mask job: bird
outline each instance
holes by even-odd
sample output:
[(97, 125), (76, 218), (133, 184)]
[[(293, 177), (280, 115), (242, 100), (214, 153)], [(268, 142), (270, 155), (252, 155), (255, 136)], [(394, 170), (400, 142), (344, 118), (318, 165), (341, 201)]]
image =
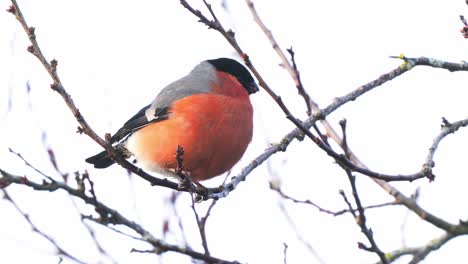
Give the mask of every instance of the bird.
[[(180, 178), (176, 172), (178, 165), (175, 153), (179, 146), (183, 148), (183, 173), (195, 183), (213, 178), (227, 172), (241, 159), (252, 139), (253, 133), (253, 107), (249, 96), (259, 91), (258, 86), (247, 68), (234, 59), (226, 58), (218, 58), (203, 61), (197, 65), (185, 76), (171, 83), (161, 90), (150, 104), (144, 107), (132, 117), (112, 136), (108, 139), (115, 152), (127, 159), (133, 156), (143, 169), (160, 174), (166, 177)], [(97, 168), (106, 168), (115, 163), (106, 150), (84, 160)]]

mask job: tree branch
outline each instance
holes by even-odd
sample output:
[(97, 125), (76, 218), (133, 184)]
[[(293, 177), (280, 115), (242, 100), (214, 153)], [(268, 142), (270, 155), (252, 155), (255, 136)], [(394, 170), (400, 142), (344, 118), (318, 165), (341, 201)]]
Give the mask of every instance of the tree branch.
[[(181, 4), (194, 15), (198, 17), (200, 22), (217, 31), (225, 38), (244, 60), (245, 63), (256, 77), (260, 84), (278, 104), (282, 110), (286, 113), (286, 117), (297, 126), (297, 130), (287, 135), (279, 145), (273, 146), (258, 157), (243, 169), (241, 173), (225, 186), (221, 186), (216, 192), (210, 191), (205, 198), (218, 198), (225, 197), (231, 191), (236, 188), (240, 181), (243, 181), (250, 172), (269, 157), (279, 151), (284, 151), (290, 141), (295, 138), (299, 138), (304, 134), (313, 140), (318, 146), (339, 163), (346, 166), (352, 171), (359, 172), (377, 180), (390, 181), (411, 181), (426, 177), (432, 180), (434, 176), (432, 175), (431, 171), (424, 168), (419, 172), (407, 175), (391, 175), (375, 172), (368, 169), (364, 166), (358, 165), (350, 160), (335, 152), (322, 141), (313, 135), (309, 130), (318, 120), (322, 120), (328, 115), (343, 105), (358, 98), (365, 93), (403, 74), (418, 65), (425, 65), (447, 69), (452, 71), (459, 70), (468, 70), (468, 64), (464, 63), (452, 63), (440, 61), (423, 57), (417, 58), (407, 58), (403, 56), (397, 57), (405, 60), (403, 64), (391, 71), (364, 85), (359, 87), (345, 96), (336, 98), (335, 101), (323, 109), (316, 110), (316, 113), (303, 122), (296, 119), (290, 113), (284, 105), (281, 100), (269, 87), (252, 64), (249, 58), (242, 50), (235, 39), (232, 30), (226, 31), (215, 16), (211, 6), (205, 2), (205, 4), (214, 18), (214, 22), (206, 17), (198, 10), (193, 9), (185, 0), (181, 0)], [(336, 135), (329, 124), (325, 122), (325, 126), (330, 134), (334, 134), (333, 138), (341, 143), (341, 139)], [(391, 189), (394, 187), (384, 186), (384, 189)], [(354, 154), (350, 157), (356, 158)], [(382, 181), (379, 185), (383, 186)]]
[[(356, 178), (348, 168), (343, 167), (344, 171), (345, 171), (351, 186), (352, 193), (357, 209), (358, 214), (354, 213), (352, 206), (346, 198), (344, 191), (340, 191), (341, 196), (342, 195), (349, 207), (349, 209), (361, 230), (361, 231), (366, 237), (371, 245), (369, 248), (362, 243), (358, 243), (359, 248), (372, 252), (376, 253), (380, 259), (383, 264), (388, 264), (388, 261), (385, 255), (380, 249), (375, 241), (373, 231), (367, 227), (367, 221), (364, 208), (363, 207), (359, 195), (356, 184)], [(342, 132), (343, 143), (341, 147), (345, 150), (345, 155), (349, 156), (347, 141), (346, 126), (346, 120), (344, 119), (339, 122)]]
[(152, 234), (137, 223), (127, 219), (117, 211), (109, 207), (103, 203), (97, 200), (95, 196), (90, 196), (85, 193), (85, 190), (75, 189), (61, 182), (55, 181), (43, 181), (41, 184), (30, 180), (26, 177), (11, 174), (1, 169), (0, 170), (0, 187), (3, 188), (11, 184), (17, 184), (30, 187), (31, 188), (38, 191), (53, 191), (62, 190), (82, 200), (86, 203), (94, 207), (96, 211), (100, 216), (99, 223), (105, 226), (112, 225), (122, 225), (127, 227), (136, 232), (142, 240), (152, 245), (155, 253), (160, 254), (171, 251), (192, 257), (192, 258), (202, 260), (208, 263), (220, 263), (229, 264), (240, 263), (236, 261), (228, 261), (206, 255), (202, 253), (167, 243), (162, 240), (156, 238)]
[[(420, 262), (430, 253), (438, 249), (453, 238), (457, 236), (457, 235), (446, 233), (441, 236), (437, 238), (433, 239), (427, 244), (423, 246), (419, 247), (414, 247), (404, 248), (393, 251), (386, 254), (389, 262), (393, 262), (403, 256), (408, 255), (412, 255), (413, 257), (409, 264), (415, 264)], [(375, 264), (382, 264), (382, 262), (378, 262)]]
[[(315, 208), (320, 212), (328, 214), (334, 216), (339, 216), (344, 214), (347, 213), (357, 212), (358, 208), (344, 209), (337, 211), (333, 211), (325, 208), (307, 199), (308, 200), (300, 200), (293, 197), (284, 193), (282, 189), (277, 185), (274, 184), (270, 182), (270, 189), (271, 189), (277, 192), (282, 198), (293, 202), (293, 203), (310, 205), (311, 206)], [(395, 202), (386, 202), (388, 203), (374, 204), (376, 205), (363, 206), (363, 209), (367, 210), (368, 209), (372, 209), (386, 207), (388, 206), (399, 205)]]
[(38, 234), (44, 238), (52, 244), (55, 248), (57, 252), (57, 254), (65, 257), (78, 263), (80, 263), (85, 264), (86, 262), (82, 260), (81, 260), (74, 256), (69, 252), (59, 245), (57, 241), (38, 228), (32, 221), (29, 216), (29, 215), (24, 212), (16, 203), (5, 189), (2, 189), (3, 194), (3, 198), (11, 203), (16, 210), (21, 214), (28, 223), (32, 229), (32, 231)]
[(310, 97), (304, 89), (300, 77), (300, 75), (295, 62), (294, 52), (291, 48), (287, 50), (291, 57), (291, 63), (289, 61), (277, 42), (272, 33), (266, 26), (261, 19), (256, 10), (252, 1), (246, 0), (246, 3), (255, 21), (263, 32), (270, 42), (274, 51), (276, 52), (281, 61), (281, 65), (285, 68), (292, 78), (299, 93), (304, 99), (306, 104), (307, 110), (307, 114), (310, 116), (312, 112), (312, 102)]

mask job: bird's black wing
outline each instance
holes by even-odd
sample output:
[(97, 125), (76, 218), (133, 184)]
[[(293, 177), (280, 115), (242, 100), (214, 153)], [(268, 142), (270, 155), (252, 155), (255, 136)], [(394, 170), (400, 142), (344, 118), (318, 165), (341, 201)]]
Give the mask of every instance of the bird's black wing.
[(111, 138), (110, 142), (113, 143), (117, 142), (121, 140), (135, 131), (152, 123), (161, 121), (166, 120), (169, 116), (169, 107), (158, 108), (154, 109), (154, 114), (147, 116), (147, 110), (150, 109), (151, 105), (147, 105), (125, 123), (122, 128), (119, 129)]

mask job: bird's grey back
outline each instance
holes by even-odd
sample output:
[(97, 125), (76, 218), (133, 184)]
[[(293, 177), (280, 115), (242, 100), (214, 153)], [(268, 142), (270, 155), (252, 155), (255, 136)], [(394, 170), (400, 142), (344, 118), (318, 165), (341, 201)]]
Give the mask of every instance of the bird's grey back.
[(182, 78), (174, 82), (163, 88), (151, 104), (150, 109), (169, 107), (172, 103), (182, 98), (195, 94), (206, 93), (210, 93), (211, 82), (217, 82), (216, 72), (213, 66), (209, 62), (204, 61), (196, 66), (189, 74)]

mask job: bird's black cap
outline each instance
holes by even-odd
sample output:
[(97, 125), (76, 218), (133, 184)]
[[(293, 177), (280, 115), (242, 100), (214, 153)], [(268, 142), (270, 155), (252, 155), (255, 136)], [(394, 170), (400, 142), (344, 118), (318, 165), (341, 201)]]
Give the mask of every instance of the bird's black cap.
[(207, 60), (212, 65), (219, 71), (225, 72), (230, 74), (236, 78), (244, 87), (250, 95), (258, 91), (258, 87), (249, 71), (240, 63), (234, 59), (226, 58), (217, 58), (219, 59)]

